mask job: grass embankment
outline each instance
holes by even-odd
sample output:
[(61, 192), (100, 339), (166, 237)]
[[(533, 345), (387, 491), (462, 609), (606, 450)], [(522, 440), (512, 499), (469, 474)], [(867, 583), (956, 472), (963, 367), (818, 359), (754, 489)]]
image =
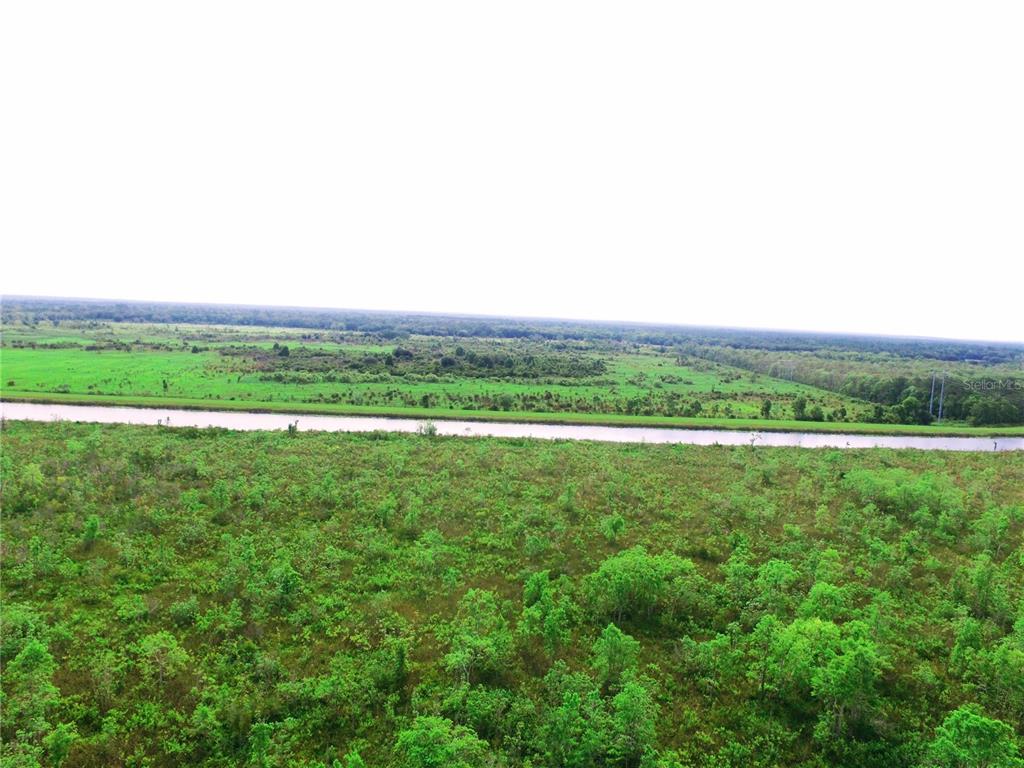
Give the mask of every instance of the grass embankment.
[(973, 427), (957, 425), (919, 425), (728, 418), (670, 417), (619, 414), (549, 413), (405, 407), (363, 406), (346, 404), (290, 402), (284, 403), (222, 400), (192, 398), (23, 392), (15, 390), (2, 390), (0, 400), (71, 405), (186, 409), (208, 411), (237, 411), (255, 413), (307, 414), (365, 416), (437, 420), (450, 420), (607, 426), (689, 429), (717, 429), (749, 431), (816, 432), (825, 433), (932, 436), (995, 437), (1024, 435), (1024, 426), (992, 427)]

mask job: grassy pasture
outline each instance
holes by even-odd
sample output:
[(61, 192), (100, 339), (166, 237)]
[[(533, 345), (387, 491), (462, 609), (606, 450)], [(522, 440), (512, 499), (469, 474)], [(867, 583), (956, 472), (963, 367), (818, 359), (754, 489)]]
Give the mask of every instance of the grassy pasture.
[[(344, 364), (365, 355), (385, 355), (401, 344), (428, 355), (466, 345), (472, 353), (514, 356), (550, 354), (550, 343), (502, 340), (469, 341), (411, 337), (387, 345), (354, 333), (313, 334), (301, 329), (177, 327), (131, 324), (92, 324), (74, 329), (41, 325), (33, 328), (15, 326), (5, 333), (2, 354), (4, 396), (64, 394), (252, 402), (265, 406), (287, 403), (368, 408), (418, 408), (432, 411), (542, 413), (561, 415), (675, 417), (699, 402), (699, 416), (708, 419), (758, 418), (764, 399), (772, 399), (775, 418), (784, 418), (788, 402), (801, 395), (829, 410), (864, 411), (863, 403), (821, 390), (701, 360), (681, 366), (674, 355), (648, 347), (562, 345), (553, 354), (601, 362), (603, 374), (577, 377), (547, 376), (534, 379), (500, 375), (474, 377), (444, 374), (370, 375), (354, 372), (327, 382), (313, 374), (301, 380), (302, 369), (288, 371), (284, 381), (271, 380), (272, 372), (258, 370), (251, 355), (281, 346), (320, 357), (335, 357)], [(230, 348), (248, 353), (225, 354)]]
[[(1021, 434), (1022, 426), (971, 426), (965, 419), (926, 426), (878, 418), (878, 406), (839, 391), (855, 380), (863, 390), (874, 382), (891, 383), (900, 376), (917, 377), (932, 363), (887, 352), (823, 349), (818, 352), (736, 349), (724, 346), (678, 346), (600, 337), (557, 338), (443, 335), (390, 330), (364, 331), (248, 325), (90, 321), (9, 321), (4, 324), (0, 363), (0, 397), (41, 401), (407, 416), (413, 417), (751, 429), (933, 434)], [(1003, 384), (1015, 384), (1012, 362), (984, 366), (960, 362), (955, 370), (990, 371)], [(795, 419), (797, 402), (804, 402), (811, 419)], [(927, 410), (927, 392), (916, 401)], [(769, 419), (761, 410), (771, 400)]]
[[(39, 325), (5, 328), (0, 387), (5, 398), (56, 396), (137, 398), (141, 405), (159, 397), (170, 402), (210, 401), (214, 404), (241, 402), (268, 409), (284, 405), (302, 410), (394, 413), (396, 408), (411, 415), (501, 418), (531, 414), (551, 420), (577, 416), (586, 421), (621, 421), (623, 417), (643, 417), (637, 424), (659, 419), (684, 424), (683, 417), (719, 422), (759, 418), (764, 399), (772, 399), (774, 419), (785, 420), (798, 396), (830, 412), (842, 409), (852, 418), (867, 411), (867, 404), (822, 390), (702, 360), (681, 363), (676, 355), (652, 346), (634, 345), (553, 344), (541, 341), (497, 339), (475, 340), (408, 337), (388, 344), (362, 334), (312, 332), (302, 329), (102, 323)], [(543, 355), (570, 368), (575, 363), (602, 366), (598, 374), (521, 376), (504, 374), (501, 370), (471, 376), (437, 370), (367, 372), (358, 370), (361, 359), (387, 355), (403, 345), (429, 361), (466, 347), (468, 353), (518, 360)], [(303, 370), (295, 360), (301, 353), (322, 367), (325, 358), (343, 373)], [(289, 347), (291, 367), (268, 371), (267, 364), (280, 365), (270, 352), (282, 346)]]

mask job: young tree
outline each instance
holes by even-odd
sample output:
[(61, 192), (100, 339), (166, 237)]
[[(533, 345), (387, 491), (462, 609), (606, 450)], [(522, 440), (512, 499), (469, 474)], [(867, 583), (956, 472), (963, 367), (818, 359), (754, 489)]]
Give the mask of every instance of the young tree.
[(799, 420), (805, 420), (807, 415), (806, 413), (807, 401), (805, 397), (801, 396), (794, 400), (793, 405), (794, 419)]
[(929, 412), (928, 399), (914, 387), (908, 387), (899, 403), (895, 405), (893, 410), (899, 422), (907, 424), (929, 424), (932, 420), (932, 416)]
[(180, 646), (175, 636), (165, 630), (145, 636), (138, 646), (143, 662), (143, 672), (151, 680), (155, 679), (162, 686), (166, 678), (171, 678), (183, 671), (191, 659), (187, 651)]
[(887, 665), (878, 647), (870, 638), (870, 628), (861, 621), (849, 622), (843, 629), (843, 636), (836, 655), (828, 657), (826, 663), (814, 672), (811, 683), (813, 695), (821, 702), (824, 708), (819, 723), (818, 736), (826, 742), (844, 735), (848, 721), (860, 721), (875, 702), (876, 696), (875, 685)]
[(847, 610), (847, 597), (844, 589), (825, 582), (816, 582), (812, 587), (807, 596), (798, 608), (798, 616), (805, 618), (815, 617), (829, 621), (836, 621), (843, 617)]
[(625, 519), (619, 512), (603, 517), (600, 523), (600, 529), (602, 534), (608, 542), (614, 544), (625, 529), (626, 523)]
[(399, 760), (397, 765), (403, 768), (479, 768), (487, 763), (488, 747), (470, 728), (456, 724), (445, 718), (432, 716), (422, 716), (416, 718), (411, 726), (398, 734), (395, 747)]
[(816, 617), (797, 619), (775, 633), (769, 668), (773, 676), (772, 684), (781, 695), (797, 706), (805, 706), (812, 696), (812, 685), (818, 670), (827, 665), (836, 655), (841, 641), (841, 632), (834, 623)]
[(653, 753), (657, 744), (656, 726), (659, 710), (648, 687), (631, 675), (612, 702), (612, 726), (613, 736), (610, 754), (617, 764), (629, 768), (640, 765), (645, 757)]
[(772, 649), (782, 626), (781, 622), (772, 614), (768, 614), (761, 618), (751, 634), (747, 636), (747, 655), (751, 662), (748, 678), (756, 681), (759, 695), (764, 695), (768, 683), (772, 657)]
[(285, 610), (291, 607), (302, 591), (303, 583), (301, 574), (295, 570), (288, 559), (283, 559), (269, 570), (266, 577), (267, 595), (272, 606), (279, 609)]
[(1001, 721), (988, 718), (974, 705), (964, 705), (950, 713), (936, 732), (936, 736), (929, 746), (927, 765), (937, 768), (1021, 768), (1024, 764), (1012, 727)]
[(51, 764), (55, 768), (60, 768), (68, 756), (72, 745), (78, 737), (77, 730), (73, 724), (61, 723), (49, 734), (42, 740)]
[(678, 613), (693, 614), (703, 602), (708, 590), (707, 583), (690, 560), (668, 553), (650, 556), (643, 547), (637, 546), (619, 553), (603, 561), (597, 572), (587, 577), (586, 588), (591, 609), (596, 617), (607, 617), (618, 623), (629, 617), (651, 618), (658, 611), (671, 615)]
[(36, 638), (30, 638), (12, 660), (7, 664), (3, 674), (3, 728), (19, 735), (17, 739), (38, 743), (38, 739), (49, 730), (48, 714), (59, 698), (59, 692), (52, 680), (56, 664), (46, 645)]
[(458, 672), (465, 682), (472, 682), (476, 674), (490, 675), (501, 671), (506, 665), (510, 657), (513, 645), (513, 638), (507, 622), (501, 612), (497, 597), (493, 592), (471, 588), (464, 596), (460, 602), (457, 614), (450, 628), (451, 648), (443, 660), (448, 671)]
[(640, 643), (628, 634), (622, 632), (614, 623), (610, 623), (603, 631), (592, 647), (592, 655), (591, 666), (597, 674), (599, 684), (609, 689), (617, 689), (626, 673), (635, 670), (639, 657)]
[(727, 561), (721, 564), (718, 568), (724, 577), (718, 599), (720, 604), (740, 610), (756, 596), (755, 579), (758, 570), (751, 564), (752, 556), (749, 539), (742, 534), (735, 537), (733, 544), (734, 548)]
[(269, 754), (274, 728), (273, 724), (262, 722), (253, 724), (250, 731), (250, 764), (255, 768), (266, 768), (269, 764)]
[(83, 527), (82, 542), (86, 550), (91, 549), (94, 544), (99, 537), (100, 520), (98, 516), (93, 514), (86, 519)]
[(778, 616), (784, 616), (788, 614), (792, 606), (792, 598), (791, 591), (801, 577), (799, 573), (788, 561), (777, 559), (771, 559), (759, 566), (754, 584), (755, 597), (753, 608), (763, 612), (772, 613)]
[(570, 629), (577, 611), (571, 598), (564, 587), (550, 579), (550, 572), (546, 570), (531, 576), (524, 587), (524, 606), (519, 627), (520, 632), (527, 637), (541, 637), (547, 654), (553, 654), (570, 639)]
[(591, 679), (580, 673), (569, 673), (564, 664), (558, 662), (545, 678), (545, 684), (554, 703), (548, 710), (541, 725), (540, 734), (544, 752), (544, 760), (540, 764), (554, 768), (583, 768), (600, 764), (608, 749), (608, 739), (610, 724), (604, 701)]

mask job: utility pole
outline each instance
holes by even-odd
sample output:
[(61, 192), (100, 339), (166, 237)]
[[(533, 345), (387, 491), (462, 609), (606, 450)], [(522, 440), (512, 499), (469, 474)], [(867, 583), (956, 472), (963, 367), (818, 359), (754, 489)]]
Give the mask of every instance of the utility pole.
[(936, 375), (934, 371), (932, 375), (930, 398), (929, 401), (929, 415), (933, 417), (933, 406), (935, 390), (935, 383)]
[(943, 414), (944, 393), (945, 387), (945, 380), (946, 376), (944, 371), (941, 382), (939, 405), (938, 412), (938, 422), (941, 422)]

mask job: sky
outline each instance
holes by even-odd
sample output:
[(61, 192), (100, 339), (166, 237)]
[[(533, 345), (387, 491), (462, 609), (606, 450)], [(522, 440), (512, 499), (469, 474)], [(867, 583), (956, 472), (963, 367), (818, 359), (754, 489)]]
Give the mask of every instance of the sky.
[(0, 11), (0, 291), (13, 294), (410, 310), (838, 331), (1024, 341), (1024, 3), (1010, 2), (616, 2), (281, 2), (201, 0), (151, 3), (94, 1), (5, 3)]

